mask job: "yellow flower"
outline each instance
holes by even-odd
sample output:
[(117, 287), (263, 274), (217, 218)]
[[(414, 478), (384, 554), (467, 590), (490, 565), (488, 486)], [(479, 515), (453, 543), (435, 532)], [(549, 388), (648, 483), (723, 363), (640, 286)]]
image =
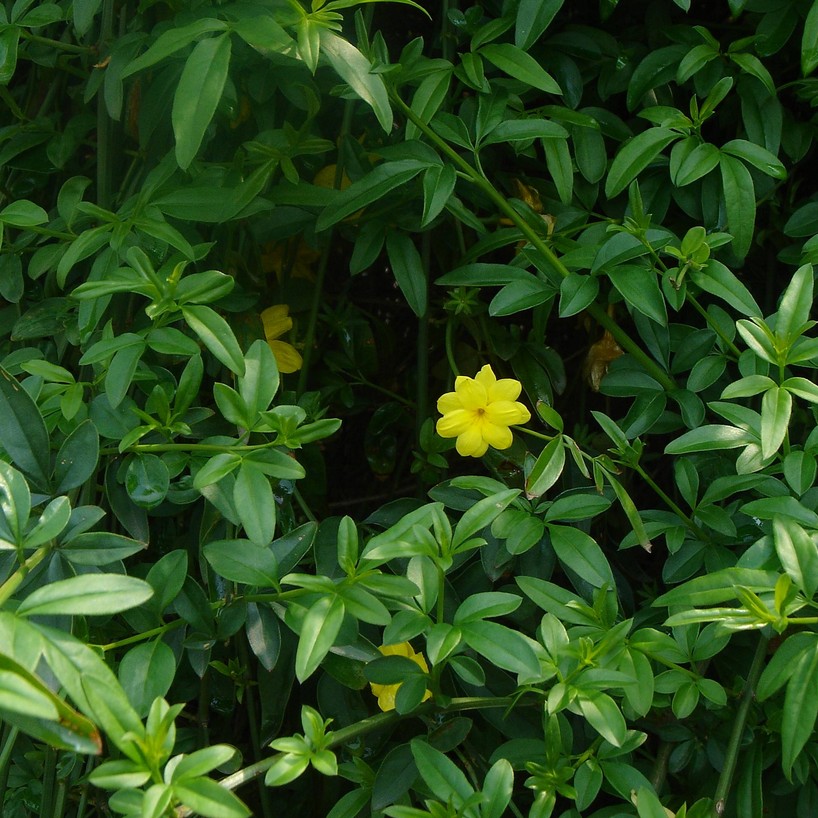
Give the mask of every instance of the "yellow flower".
[[(395, 655), (407, 657), (416, 663), (424, 672), (428, 674), (428, 666), (422, 653), (415, 653), (409, 642), (381, 646), (379, 650), (385, 656)], [(387, 711), (395, 709), (396, 703), (396, 694), (401, 684), (386, 685), (370, 683), (372, 693), (377, 697), (379, 706), (382, 711)], [(422, 701), (431, 698), (431, 692), (426, 689)]]
[(437, 409), (444, 416), (437, 421), (436, 431), (443, 437), (457, 437), (456, 448), (460, 455), (479, 457), (486, 453), (489, 445), (497, 449), (507, 449), (512, 445), (513, 437), (509, 426), (527, 423), (531, 417), (529, 410), (521, 403), (516, 401), (522, 389), (519, 381), (512, 379), (497, 379), (489, 365), (484, 365), (474, 379), (464, 376), (458, 376), (455, 382), (455, 391), (444, 394), (438, 401)]
[(290, 308), (286, 305), (275, 305), (264, 310), (261, 315), (265, 336), (277, 362), (278, 368), (281, 373), (291, 373), (300, 369), (302, 365), (302, 357), (291, 344), (277, 339), (291, 329), (294, 324), (288, 314)]

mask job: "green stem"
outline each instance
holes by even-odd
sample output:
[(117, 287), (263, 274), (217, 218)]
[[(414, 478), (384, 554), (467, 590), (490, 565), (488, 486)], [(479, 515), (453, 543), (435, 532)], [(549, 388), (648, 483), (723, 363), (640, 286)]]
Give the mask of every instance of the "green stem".
[[(97, 184), (96, 199), (99, 206), (105, 209), (110, 209), (112, 199), (113, 175), (112, 171), (113, 127), (112, 121), (108, 114), (104, 94), (97, 94), (97, 169), (96, 180)], [(100, 27), (100, 41), (103, 42), (110, 39), (113, 31), (113, 5), (112, 0), (104, 0), (102, 11)]]
[(712, 330), (721, 338), (723, 342), (737, 358), (741, 355), (741, 350), (736, 346), (734, 342), (725, 335), (718, 324), (713, 320), (709, 314), (694, 296), (689, 293), (686, 296), (686, 300), (693, 305), (694, 309), (702, 316)]
[(444, 623), (445, 593), (445, 572), (441, 566), (437, 564), (438, 592), (436, 603), (436, 620), (438, 624)]
[(304, 499), (299, 490), (296, 488), (293, 493), (294, 498), (304, 514), (310, 522), (319, 522), (318, 519)]
[(451, 370), (456, 378), (460, 373), (458, 369), (454, 352), (454, 317), (450, 315), (446, 323), (445, 334), (445, 349), (448, 362)]
[(41, 796), (40, 803), (40, 818), (51, 818), (53, 810), (52, 805), (54, 802), (54, 790), (56, 775), (56, 750), (52, 747), (48, 746), (45, 750), (43, 765), (43, 775)]
[[(421, 119), (406, 104), (399, 96), (393, 93), (392, 98), (397, 106), (450, 160), (466, 174), (469, 178), (521, 232), (526, 239), (545, 259), (549, 265), (563, 278), (567, 278), (571, 273), (544, 240), (520, 215), (496, 188), (442, 139)], [(674, 391), (677, 387), (675, 380), (645, 353), (639, 346), (607, 313), (601, 305), (592, 303), (585, 309), (598, 323), (612, 335), (620, 346), (629, 353), (668, 391)]]
[(29, 556), (11, 577), (6, 580), (0, 588), (0, 607), (2, 607), (18, 588), (30, 571), (34, 569), (45, 557), (51, 551), (51, 544), (49, 543), (42, 546)]
[(416, 349), (417, 353), (416, 416), (416, 441), (419, 445), (422, 427), (429, 413), (428, 403), (429, 375), (429, 293), (431, 246), (431, 235), (428, 231), (423, 234), (421, 252), (424, 279), (426, 283), (426, 292), (424, 310), (419, 319)]
[[(447, 706), (436, 707), (432, 701), (422, 704), (410, 713), (399, 714), (394, 710), (374, 715), (331, 733), (331, 737), (325, 747), (331, 750), (370, 733), (393, 725), (404, 719), (432, 713), (460, 712), (492, 708), (509, 708), (517, 702), (511, 697), (465, 697), (452, 699)], [(282, 754), (277, 753), (222, 779), (219, 783), (225, 788), (232, 791), (264, 774), (278, 759)], [(186, 818), (194, 813), (187, 807), (176, 808), (175, 818)]]
[[(301, 395), (306, 391), (310, 367), (312, 360), (318, 319), (318, 315), (324, 294), (324, 285), (334, 231), (329, 230), (325, 238), (314, 287), (305, 340), (303, 360), (297, 387), (297, 395)], [(336, 189), (340, 188), (344, 170), (340, 147), (342, 141), (350, 129), (354, 102), (348, 99), (345, 105), (338, 141), (339, 152), (334, 183)]]
[(81, 46), (63, 42), (54, 39), (32, 34), (24, 28), (18, 28), (19, 36), (24, 39), (30, 42), (45, 45), (51, 48), (77, 54), (86, 54), (94, 50), (92, 46)]
[(715, 794), (712, 814), (713, 818), (722, 818), (725, 812), (727, 799), (730, 792), (733, 775), (737, 764), (740, 745), (744, 731), (749, 709), (755, 695), (755, 689), (763, 667), (769, 639), (763, 636), (759, 640), (748, 675), (740, 703), (736, 715)]
[(683, 520), (688, 528), (698, 537), (704, 542), (708, 542), (710, 539), (704, 531), (686, 514), (682, 510), (661, 488), (639, 464), (631, 466), (672, 511)]
[(19, 728), (5, 724), (4, 729), (4, 739), (2, 747), (0, 751), (0, 804), (6, 803), (6, 789), (9, 773), (11, 755), (17, 738), (19, 734)]
[(100, 455), (118, 455), (127, 452), (145, 453), (152, 452), (171, 452), (175, 451), (197, 453), (244, 453), (269, 448), (276, 444), (270, 443), (247, 445), (235, 445), (231, 446), (214, 444), (189, 444), (169, 443), (167, 444), (135, 444), (127, 448), (124, 452), (120, 452), (118, 448), (110, 447), (100, 449)]

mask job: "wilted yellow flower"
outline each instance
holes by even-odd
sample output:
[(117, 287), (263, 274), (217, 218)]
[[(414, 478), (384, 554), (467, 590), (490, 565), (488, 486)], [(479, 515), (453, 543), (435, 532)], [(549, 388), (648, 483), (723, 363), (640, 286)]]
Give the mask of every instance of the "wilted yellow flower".
[[(407, 657), (416, 663), (427, 674), (429, 670), (428, 666), (422, 653), (416, 653), (409, 642), (381, 646), (379, 650), (385, 656), (397, 655)], [(370, 683), (372, 693), (377, 697), (379, 706), (382, 711), (387, 711), (395, 709), (396, 703), (396, 694), (401, 684), (386, 685)], [(432, 695), (430, 691), (426, 689), (422, 701), (428, 700)]]
[(444, 394), (438, 401), (437, 409), (444, 416), (437, 421), (436, 430), (443, 437), (457, 437), (456, 448), (460, 455), (479, 457), (486, 453), (489, 445), (497, 449), (506, 449), (512, 445), (513, 436), (509, 426), (527, 423), (531, 417), (529, 410), (521, 403), (516, 401), (522, 389), (519, 381), (512, 379), (497, 379), (489, 365), (485, 365), (473, 379), (465, 376), (458, 376), (455, 382), (455, 391)]
[(291, 373), (300, 369), (303, 363), (301, 355), (291, 344), (278, 339), (292, 328), (293, 324), (292, 320), (289, 316), (289, 305), (274, 305), (264, 310), (261, 315), (265, 336), (277, 362), (278, 368), (281, 373)]

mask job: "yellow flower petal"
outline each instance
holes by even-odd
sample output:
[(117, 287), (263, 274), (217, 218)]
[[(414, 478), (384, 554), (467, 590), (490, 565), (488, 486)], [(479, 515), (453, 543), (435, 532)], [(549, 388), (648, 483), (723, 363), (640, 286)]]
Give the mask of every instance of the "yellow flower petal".
[(497, 379), (490, 365), (487, 364), (482, 367), (475, 377), (475, 380), (483, 386), (488, 394), (497, 381)]
[(469, 456), (480, 457), (487, 451), (488, 445), (484, 438), (478, 425), (472, 425), (464, 432), (458, 436), (456, 443), (456, 449), (461, 456)]
[(268, 343), (273, 353), (280, 372), (286, 374), (300, 370), (303, 362), (302, 357), (292, 345), (286, 342), (275, 340), (268, 340)]
[(265, 336), (268, 341), (275, 340), (292, 328), (293, 324), (292, 319), (288, 316), (289, 310), (288, 305), (274, 305), (262, 311), (261, 315)]
[(522, 403), (505, 400), (490, 402), (485, 411), (486, 417), (492, 424), (508, 426), (517, 425), (528, 422), (531, 418), (530, 412)]
[(513, 436), (508, 426), (502, 425), (498, 425), (487, 421), (482, 424), (481, 434), (484, 440), (490, 445), (497, 449), (501, 450), (509, 448), (513, 442)]
[(500, 401), (515, 401), (521, 393), (522, 387), (519, 381), (512, 379), (501, 379), (496, 381), (489, 391), (489, 402)]
[(449, 438), (459, 436), (468, 430), (474, 423), (475, 412), (463, 409), (457, 409), (446, 414), (437, 421), (436, 428), (438, 434), (442, 437)]
[(463, 376), (458, 376), (455, 382), (455, 391), (462, 404), (465, 409), (477, 409), (486, 407), (488, 399), (487, 391), (483, 385), (471, 378)]
[(437, 402), (437, 410), (442, 414), (446, 414), (453, 411), (459, 410), (463, 408), (461, 401), (456, 392), (448, 392), (440, 397)]

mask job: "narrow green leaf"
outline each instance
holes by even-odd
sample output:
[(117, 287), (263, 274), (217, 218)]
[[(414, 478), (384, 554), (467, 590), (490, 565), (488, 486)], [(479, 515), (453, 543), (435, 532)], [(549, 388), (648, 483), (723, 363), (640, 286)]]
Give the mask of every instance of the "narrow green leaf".
[(801, 65), (802, 75), (806, 77), (813, 72), (818, 65), (818, 2), (814, 1), (811, 6), (806, 18), (802, 34), (801, 47)]
[(268, 547), (262, 547), (248, 540), (236, 539), (214, 541), (204, 546), (203, 551), (204, 556), (215, 572), (228, 581), (263, 587), (276, 587), (278, 580), (278, 565), (275, 556)]
[(546, 30), (563, 5), (564, 0), (521, 0), (517, 10), (515, 30), (515, 45), (524, 51), (528, 51)]
[(325, 55), (335, 70), (357, 95), (371, 106), (380, 125), (387, 134), (391, 132), (393, 123), (393, 116), (385, 84), (381, 75), (372, 72), (372, 67), (368, 59), (348, 41), (325, 28), (321, 28), (320, 33), (321, 52)]
[(506, 74), (530, 86), (551, 94), (562, 94), (559, 85), (551, 75), (529, 54), (524, 49), (509, 43), (487, 45), (479, 49), (479, 53)]
[(743, 258), (750, 249), (754, 233), (756, 204), (754, 186), (752, 177), (743, 162), (727, 154), (721, 154), (720, 165), (724, 194), (724, 203), (727, 215), (728, 229), (733, 236), (733, 247), (738, 257)]
[(429, 162), (413, 159), (406, 159), (381, 163), (372, 171), (352, 184), (338, 195), (333, 202), (319, 216), (316, 226), (318, 232), (326, 229), (375, 201), (391, 194), (395, 189), (413, 178), (430, 166)]
[(601, 549), (589, 535), (579, 529), (567, 526), (549, 524), (548, 528), (553, 548), (560, 562), (578, 575), (581, 579), (595, 587), (600, 588), (604, 586), (613, 587), (613, 573)]
[(234, 502), (246, 534), (251, 541), (260, 546), (266, 546), (273, 540), (276, 518), (275, 501), (269, 479), (259, 468), (245, 462), (240, 466), (233, 493)]
[(39, 488), (46, 489), (49, 484), (48, 475), (50, 471), (49, 438), (45, 423), (37, 406), (28, 394), (10, 374), (0, 367), (0, 444), (18, 467), (30, 477)]
[(681, 134), (666, 128), (654, 127), (634, 137), (623, 146), (617, 154), (611, 165), (605, 187), (605, 194), (608, 198), (612, 198), (624, 190), (633, 180), (643, 170), (652, 162), (661, 151), (677, 139), (681, 138)]
[(342, 601), (337, 595), (321, 597), (309, 610), (302, 624), (296, 656), (295, 668), (296, 676), (301, 683), (313, 674), (333, 645), (344, 619), (344, 606)]
[(56, 581), (35, 590), (23, 600), (17, 610), (18, 615), (28, 616), (52, 614), (63, 615), (107, 615), (134, 608), (146, 601), (153, 595), (153, 590), (149, 584), (136, 578), (114, 574), (87, 574)]
[(420, 775), (437, 797), (446, 802), (452, 801), (456, 805), (461, 804), (474, 794), (474, 790), (468, 782), (463, 772), (450, 759), (421, 739), (414, 739), (411, 743), (411, 750)]
[(387, 233), (386, 242), (386, 247), (391, 267), (397, 282), (408, 304), (417, 317), (422, 317), (427, 311), (427, 274), (422, 262), (420, 254), (411, 238), (406, 234), (397, 230), (391, 230)]
[(208, 349), (217, 359), (237, 375), (243, 376), (245, 371), (244, 357), (234, 334), (227, 322), (212, 309), (206, 306), (184, 306), (181, 311), (185, 321)]
[(761, 423), (761, 436), (762, 456), (765, 460), (773, 456), (781, 446), (787, 433), (792, 409), (792, 397), (789, 391), (780, 387), (773, 387), (765, 392), (762, 400)]
[(187, 60), (174, 95), (171, 116), (176, 143), (175, 152), (177, 162), (181, 168), (187, 169), (199, 150), (206, 130), (217, 108), (227, 79), (231, 54), (231, 38), (225, 34), (218, 37), (205, 39), (197, 43)]
[(563, 471), (565, 460), (565, 450), (561, 435), (558, 435), (546, 445), (538, 457), (526, 479), (526, 495), (529, 499), (541, 496), (556, 483)]
[(806, 743), (812, 737), (818, 710), (818, 697), (814, 694), (818, 683), (818, 649), (814, 648), (801, 654), (796, 663), (795, 668), (787, 686), (784, 702), (781, 726), (782, 754), (782, 769), (789, 780), (793, 764)]

